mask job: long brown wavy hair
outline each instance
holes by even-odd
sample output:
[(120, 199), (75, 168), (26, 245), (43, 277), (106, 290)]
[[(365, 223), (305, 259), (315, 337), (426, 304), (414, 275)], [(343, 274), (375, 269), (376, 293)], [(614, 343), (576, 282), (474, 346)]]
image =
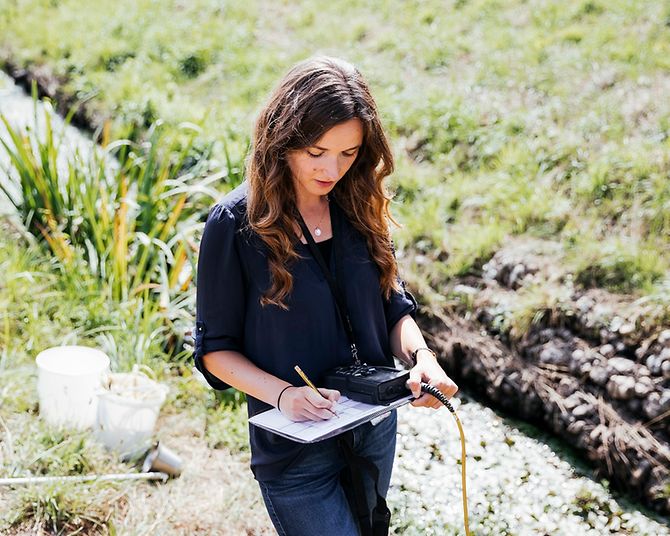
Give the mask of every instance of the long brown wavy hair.
[(302, 61), (289, 70), (274, 91), (256, 120), (252, 148), (247, 164), (249, 188), (247, 209), (249, 224), (268, 247), (271, 286), (261, 300), (262, 305), (273, 304), (287, 310), (284, 301), (292, 292), (293, 280), (288, 268), (299, 256), (295, 248), (296, 236), (294, 228), (298, 212), (294, 184), (286, 157), (289, 151), (310, 147), (331, 127), (357, 117), (363, 124), (363, 141), (355, 161), (330, 194), (342, 209), (353, 226), (365, 237), (370, 254), (380, 271), (380, 281), (383, 294), (388, 299), (392, 291), (398, 289), (397, 270), (390, 237), (389, 222), (394, 221), (389, 210), (390, 198), (383, 185), (383, 179), (392, 173), (394, 166), (392, 153), (380, 122), (376, 105), (365, 80), (354, 66), (340, 59), (320, 56)]

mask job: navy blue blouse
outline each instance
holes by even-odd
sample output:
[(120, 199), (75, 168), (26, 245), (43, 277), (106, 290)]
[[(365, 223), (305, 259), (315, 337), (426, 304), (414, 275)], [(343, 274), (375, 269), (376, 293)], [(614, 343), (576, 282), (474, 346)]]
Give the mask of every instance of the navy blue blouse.
[[(230, 387), (205, 369), (201, 358), (209, 352), (228, 350), (240, 352), (260, 368), (294, 385), (304, 384), (293, 368), (297, 363), (318, 386), (324, 371), (336, 366), (353, 363), (346, 333), (339, 318), (330, 288), (308, 246), (296, 241), (296, 247), (301, 258), (290, 267), (294, 288), (286, 301), (288, 312), (274, 305), (260, 306), (260, 299), (271, 283), (265, 243), (248, 227), (246, 214), (247, 182), (230, 193), (210, 211), (201, 241), (197, 277), (195, 364), (213, 388), (222, 390)], [(379, 269), (370, 257), (365, 240), (351, 225), (335, 202), (331, 202), (331, 218), (340, 218), (339, 233), (335, 235), (346, 299), (361, 360), (370, 364), (393, 364), (389, 342), (389, 334), (394, 325), (406, 314), (414, 315), (417, 303), (401, 282), (402, 291), (393, 293), (390, 300), (383, 299), (379, 280)], [(287, 466), (298, 459), (305, 446), (250, 425), (251, 469), (259, 481), (277, 478)], [(248, 395), (248, 411), (251, 416), (271, 408), (268, 404)], [(331, 273), (336, 273), (331, 254)]]

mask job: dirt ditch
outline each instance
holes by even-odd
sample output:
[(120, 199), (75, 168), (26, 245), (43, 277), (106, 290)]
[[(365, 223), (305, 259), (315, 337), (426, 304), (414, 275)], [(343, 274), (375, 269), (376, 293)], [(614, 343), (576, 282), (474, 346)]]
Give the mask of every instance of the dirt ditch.
[[(664, 516), (670, 513), (670, 330), (659, 327), (658, 319), (647, 317), (643, 301), (612, 295), (600, 290), (575, 290), (563, 278), (550, 276), (549, 263), (525, 254), (523, 260), (506, 249), (500, 252), (484, 266), (482, 278), (451, 286), (470, 295), (469, 321), (458, 308), (450, 312), (421, 316), (422, 325), (441, 354), (450, 374), (482, 395), (495, 406), (550, 430), (576, 447), (596, 467), (596, 477), (608, 479), (616, 489), (628, 493)], [(538, 284), (561, 287), (556, 292), (562, 297), (544, 308), (536, 309), (525, 330), (518, 334), (501, 320), (510, 304), (523, 300), (523, 290)]]
[(0, 50), (0, 68), (6, 72), (16, 83), (30, 95), (34, 83), (38, 98), (49, 98), (54, 104), (55, 109), (64, 117), (71, 113), (70, 124), (81, 129), (92, 131), (102, 126), (104, 122), (103, 114), (95, 108), (90, 96), (80, 96), (74, 95), (64, 89), (67, 80), (56, 75), (49, 66), (37, 64), (22, 66), (13, 61), (8, 52)]

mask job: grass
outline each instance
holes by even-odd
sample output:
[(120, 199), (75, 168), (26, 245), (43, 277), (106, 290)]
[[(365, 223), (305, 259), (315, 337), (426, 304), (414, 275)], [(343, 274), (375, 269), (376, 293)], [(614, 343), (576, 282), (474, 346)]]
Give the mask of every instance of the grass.
[[(145, 355), (156, 340), (164, 340), (164, 353), (180, 360), (186, 355), (180, 350), (184, 335), (192, 323), (193, 297), (190, 284), (196, 267), (196, 233), (200, 231), (206, 207), (218, 194), (206, 184), (226, 176), (221, 172), (203, 180), (203, 168), (208, 161), (192, 161), (192, 143), (181, 144), (180, 135), (192, 127), (168, 131), (158, 121), (148, 132), (148, 139), (141, 143), (124, 140), (111, 141), (103, 136), (102, 147), (82, 153), (63, 144), (63, 130), (52, 127), (52, 111), (47, 101), (44, 109), (36, 107), (34, 124), (26, 129), (15, 128), (4, 116), (0, 116), (9, 137), (1, 142), (10, 160), (9, 175), (17, 177), (18, 191), (0, 183), (0, 188), (15, 207), (21, 232), (53, 255), (65, 280), (65, 288), (76, 289), (94, 309), (102, 302), (113, 302), (120, 330), (137, 325), (140, 331), (132, 351), (117, 346), (89, 310), (82, 316), (73, 337), (97, 333), (114, 359), (121, 352), (128, 357)], [(92, 277), (81, 278), (81, 271)]]
[(564, 317), (573, 313), (570, 307), (570, 289), (556, 286), (535, 284), (520, 289), (514, 296), (510, 296), (506, 302), (500, 303), (493, 310), (494, 314), (491, 327), (496, 331), (508, 335), (512, 340), (517, 341), (521, 339), (533, 328), (540, 326), (548, 326), (560, 324)]
[[(556, 237), (575, 251), (573, 270), (589, 272), (578, 260), (587, 254), (596, 271), (605, 271), (598, 283), (614, 290), (650, 292), (660, 272), (667, 273), (670, 238), (668, 175), (670, 105), (661, 96), (667, 92), (670, 45), (667, 6), (662, 2), (496, 2), (492, 0), (405, 2), (401, 10), (392, 2), (287, 3), (258, 0), (241, 5), (213, 5), (203, 0), (183, 4), (139, 2), (103, 3), (88, 11), (74, 1), (3, 0), (0, 47), (19, 65), (45, 64), (61, 81), (65, 93), (90, 101), (102, 123), (109, 119), (113, 136), (137, 139), (159, 118), (172, 128), (187, 120), (202, 129), (193, 143), (195, 152), (210, 153), (238, 178), (243, 166), (253, 115), (278, 77), (293, 62), (315, 52), (338, 54), (357, 62), (371, 81), (399, 159), (392, 186), (399, 193), (396, 211), (407, 228), (397, 235), (403, 246), (426, 240), (442, 266), (426, 276), (445, 277), (475, 272), (508, 235)], [(623, 239), (631, 234), (652, 237), (658, 264), (632, 263), (640, 275), (622, 287), (617, 266), (596, 251), (602, 238)]]
[(123, 497), (111, 486), (93, 486), (88, 490), (91, 495), (86, 496), (72, 485), (60, 485), (51, 485), (39, 490), (29, 488), (19, 491), (14, 509), (7, 518), (7, 527), (18, 527), (22, 519), (37, 519), (42, 520), (43, 528), (54, 534), (84, 534), (99, 535), (113, 533), (114, 525), (110, 518), (115, 509), (120, 509), (124, 507)]
[(597, 247), (593, 242), (580, 249), (579, 253), (580, 259), (575, 259), (576, 271), (576, 281), (586, 288), (601, 287), (613, 289), (623, 293), (630, 293), (637, 289), (642, 289), (653, 294), (654, 285), (662, 280), (668, 271), (668, 266), (664, 258), (658, 254), (658, 246), (654, 244), (652, 240), (643, 240), (615, 238), (602, 241)]
[[(170, 166), (181, 169), (188, 150), (166, 152), (159, 163), (153, 153), (163, 148), (160, 137), (135, 147), (116, 168), (110, 159), (76, 153), (62, 165), (67, 152), (61, 150), (59, 135), (48, 125), (44, 138), (6, 126), (11, 133), (14, 168), (20, 170), (24, 194), (16, 200), (17, 217), (1, 221), (0, 257), (1, 275), (0, 321), (2, 336), (0, 360), (0, 403), (2, 476), (101, 474), (138, 471), (131, 463), (122, 464), (92, 439), (90, 433), (54, 428), (36, 418), (38, 411), (35, 370), (32, 360), (41, 349), (60, 344), (84, 344), (99, 347), (110, 356), (113, 370), (128, 370), (135, 364), (150, 365), (175, 394), (165, 404), (162, 414), (175, 416), (183, 429), (184, 412), (203, 427), (195, 429), (210, 450), (242, 453), (247, 450), (246, 405), (240, 395), (218, 394), (196, 383), (184, 361), (192, 352), (180, 342), (192, 321), (193, 296), (189, 277), (171, 277), (188, 259), (182, 246), (182, 264), (169, 249), (194, 241), (183, 232), (185, 226), (197, 227), (200, 216), (185, 201), (190, 187), (184, 182), (199, 178), (193, 195), (212, 195), (193, 167), (172, 178)], [(123, 486), (117, 483), (59, 484), (24, 487), (8, 494), (0, 490), (0, 531), (49, 530), (55, 533), (112, 534), (149, 501), (150, 485)], [(120, 263), (136, 270), (143, 261), (148, 268), (139, 293), (129, 277), (124, 286), (114, 286), (115, 278), (105, 278), (106, 269)], [(234, 524), (241, 531), (267, 524), (267, 518), (241, 510)], [(236, 484), (245, 495), (258, 492), (248, 475)], [(173, 426), (157, 435), (169, 445), (180, 440)], [(99, 215), (108, 209), (115, 223), (101, 230), (92, 227), (106, 223)], [(153, 236), (159, 262), (150, 260), (147, 237)], [(162, 200), (179, 196), (178, 211), (168, 210)], [(130, 177), (132, 186), (117, 199), (113, 194)], [(102, 201), (88, 207), (88, 196), (92, 189)], [(119, 222), (123, 218), (127, 230), (120, 241)], [(121, 240), (131, 245), (123, 252), (115, 247)], [(71, 177), (80, 172), (86, 188)], [(139, 506), (129, 506), (131, 496), (139, 497)], [(45, 224), (41, 229), (30, 226), (41, 218)], [(50, 115), (47, 111), (43, 122), (49, 125)], [(167, 258), (172, 260), (172, 270), (167, 270)], [(143, 523), (134, 522), (132, 529), (141, 528)], [(142, 233), (143, 222), (152, 227)], [(155, 283), (148, 277), (160, 275)], [(88, 181), (98, 181), (93, 189)]]
[[(2, 429), (0, 476), (5, 477), (17, 477), (51, 475), (77, 475), (127, 471), (127, 466), (118, 462), (93, 440), (89, 432), (55, 428), (36, 418), (37, 412), (36, 387), (33, 367), (22, 366), (8, 372), (0, 372), (3, 388), (0, 410)], [(63, 482), (44, 485), (21, 486), (10, 492), (5, 486), (0, 492), (0, 531), (9, 531), (31, 522), (33, 532), (40, 526), (57, 534), (70, 534), (81, 532), (88, 534), (108, 534), (112, 514), (125, 507), (125, 497), (118, 483), (94, 483), (84, 486)]]
[(1, 373), (11, 373), (16, 368), (27, 364), (41, 350), (54, 345), (87, 343), (102, 347), (110, 356), (114, 370), (129, 370), (134, 363), (150, 363), (163, 362), (167, 357), (164, 338), (159, 338), (155, 331), (161, 327), (161, 314), (143, 318), (139, 300), (121, 303), (100, 292), (97, 281), (84, 270), (79, 271), (76, 278), (70, 271), (65, 273), (61, 264), (56, 259), (48, 257), (37, 245), (27, 248), (16, 242), (16, 234), (3, 225), (6, 234), (0, 244), (0, 265), (5, 269), (0, 276), (0, 285), (3, 289), (0, 312), (3, 328)]
[[(201, 475), (198, 487), (207, 477), (207, 471), (229, 472), (221, 478), (243, 498), (248, 508), (239, 508), (232, 521), (235, 530), (260, 534), (269, 521), (255, 511), (258, 491), (243, 464), (247, 459), (246, 404), (239, 394), (217, 393), (202, 386), (192, 376), (189, 368), (166, 352), (164, 336), (154, 333), (161, 324), (163, 315), (149, 316), (144, 324), (135, 320), (135, 306), (120, 307), (110, 295), (87, 293), (86, 288), (96, 289), (98, 284), (90, 273), (82, 270), (77, 278), (67, 275), (60, 261), (49, 255), (36, 244), (27, 248), (18, 238), (17, 231), (0, 221), (0, 324), (2, 357), (0, 364), (0, 477), (97, 474), (134, 472), (139, 469), (131, 463), (121, 462), (94, 440), (89, 432), (54, 428), (37, 418), (39, 410), (33, 359), (40, 350), (65, 342), (87, 344), (103, 348), (112, 359), (112, 370), (127, 370), (136, 362), (150, 365), (161, 380), (171, 388), (162, 410), (156, 437), (178, 453), (188, 465), (190, 472)], [(59, 534), (109, 534), (151, 530), (152, 517), (148, 510), (159, 508), (156, 485), (105, 482), (82, 484), (62, 483), (15, 488), (0, 487), (0, 532), (9, 534), (36, 533), (41, 530)], [(185, 481), (165, 484), (163, 493), (178, 503), (188, 503), (196, 491), (187, 476)], [(203, 516), (203, 533), (214, 533), (223, 513), (217, 510)], [(181, 513), (175, 517), (167, 516), (162, 531), (175, 532), (178, 524), (188, 525)], [(195, 439), (206, 446), (197, 450), (193, 445), (183, 448)]]
[[(8, 174), (18, 176), (19, 194), (0, 186), (15, 207), (27, 231), (44, 240), (49, 249), (67, 267), (76, 256), (83, 260), (92, 274), (111, 286), (111, 292), (116, 299), (128, 299), (162, 278), (170, 284), (163, 292), (169, 292), (176, 286), (189, 257), (188, 241), (198, 225), (192, 199), (198, 193), (192, 184), (198, 177), (200, 166), (195, 166), (187, 173), (182, 170), (191, 150), (191, 143), (182, 148), (176, 141), (167, 138), (159, 122), (151, 127), (146, 143), (137, 144), (127, 140), (101, 140), (103, 150), (94, 150), (83, 156), (77, 148), (72, 155), (63, 146), (63, 134), (54, 132), (51, 106), (48, 101), (42, 114), (36, 106), (34, 125), (25, 131), (13, 127), (5, 117), (0, 116), (10, 139), (1, 141), (12, 165)], [(168, 268), (161, 274), (156, 272), (161, 264)]]
[[(153, 515), (162, 508), (160, 501), (188, 505), (198, 493), (198, 488), (208, 479), (215, 478), (217, 485), (231, 491), (220, 495), (229, 504), (236, 495), (245, 505), (237, 508), (231, 519), (233, 530), (258, 534), (269, 523), (263, 510), (258, 510), (259, 493), (246, 467), (248, 454), (237, 447), (247, 439), (241, 430), (246, 427), (246, 407), (242, 402), (216, 405), (217, 395), (199, 384), (184, 370), (181, 376), (174, 374), (162, 380), (170, 386), (171, 396), (162, 409), (156, 433), (157, 439), (177, 453), (186, 466), (186, 474), (179, 479), (158, 485), (134, 482), (96, 482), (81, 484), (63, 482), (0, 489), (0, 532), (7, 534), (37, 533), (38, 529), (57, 534), (99, 534), (152, 533)], [(121, 462), (92, 438), (90, 432), (51, 427), (36, 417), (36, 400), (34, 369), (26, 367), (24, 374), (3, 375), (3, 384), (14, 393), (13, 402), (9, 407), (3, 402), (1, 406), (0, 476), (79, 475), (137, 472), (140, 468), (131, 462)], [(177, 512), (163, 517), (161, 530), (181, 534), (193, 513), (185, 506)], [(211, 512), (200, 512), (201, 533), (216, 534), (216, 526), (227, 513), (216, 506)], [(29, 407), (29, 412), (20, 412), (20, 406)], [(15, 389), (22, 384), (28, 388)]]

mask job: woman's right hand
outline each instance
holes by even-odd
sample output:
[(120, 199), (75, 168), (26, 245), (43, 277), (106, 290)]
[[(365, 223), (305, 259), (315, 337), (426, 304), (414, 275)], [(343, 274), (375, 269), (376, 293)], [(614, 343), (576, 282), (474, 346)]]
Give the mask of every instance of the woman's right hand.
[(300, 387), (294, 386), (287, 389), (281, 398), (278, 408), (288, 419), (295, 421), (304, 421), (311, 420), (315, 421), (331, 419), (336, 415), (336, 404), (340, 397), (340, 392), (336, 390), (323, 388), (319, 388), (322, 397), (314, 391), (311, 387), (306, 386)]

